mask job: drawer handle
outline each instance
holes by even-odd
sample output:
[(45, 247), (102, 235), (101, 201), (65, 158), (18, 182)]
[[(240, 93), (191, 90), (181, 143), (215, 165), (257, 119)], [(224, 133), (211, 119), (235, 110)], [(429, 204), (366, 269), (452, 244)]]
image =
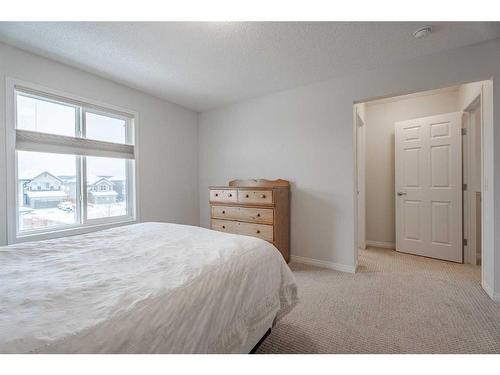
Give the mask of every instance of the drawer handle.
[(255, 216), (260, 217), (261, 216), (260, 213), (256, 213), (258, 214)]
[(217, 193), (215, 193), (215, 195), (217, 198), (219, 194)]
[(230, 192), (229, 197), (232, 197), (232, 194)]
[(249, 198), (249, 194), (246, 194), (245, 197), (248, 198)]
[(262, 193), (261, 198), (265, 199), (263, 198), (266, 198), (266, 196), (267, 195), (263, 194)]
[(224, 211), (223, 209), (222, 214), (225, 214), (225, 210)]
[(256, 233), (259, 234), (260, 234), (260, 230), (257, 230)]
[(226, 228), (224, 224), (222, 227), (224, 230)]

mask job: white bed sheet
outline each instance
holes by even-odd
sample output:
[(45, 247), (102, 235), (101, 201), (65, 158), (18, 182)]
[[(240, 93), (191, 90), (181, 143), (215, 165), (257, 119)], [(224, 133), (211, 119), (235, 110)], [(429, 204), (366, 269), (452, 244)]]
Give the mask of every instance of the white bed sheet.
[(251, 237), (227, 234), (191, 226), (161, 223), (142, 223), (61, 239), (18, 244), (0, 248), (0, 353), (231, 353), (241, 351), (248, 339), (249, 333), (264, 329), (275, 316), (280, 317), (291, 309), (297, 301), (297, 290), (294, 276), (275, 247), (265, 241)]

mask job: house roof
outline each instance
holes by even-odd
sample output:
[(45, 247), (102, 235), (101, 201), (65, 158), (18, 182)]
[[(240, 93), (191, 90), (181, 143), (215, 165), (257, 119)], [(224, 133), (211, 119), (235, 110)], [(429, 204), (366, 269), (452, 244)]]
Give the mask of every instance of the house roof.
[[(105, 176), (91, 175), (87, 175), (87, 185), (93, 185), (98, 183), (103, 180), (107, 182), (111, 185), (114, 185), (113, 181), (124, 181), (127, 179), (122, 176)], [(55, 176), (49, 172), (45, 171), (33, 177), (23, 176), (18, 175), (18, 180), (28, 181), (32, 181), (39, 177), (45, 173), (53, 177), (62, 183), (76, 183), (76, 178), (72, 176)]]
[(63, 181), (58, 177), (50, 173), (50, 172), (45, 171), (41, 173), (32, 178), (31, 177), (31, 182), (32, 181), (45, 174), (46, 174), (56, 179), (57, 180), (62, 183)]
[(87, 176), (87, 185), (89, 186), (97, 184), (104, 180), (105, 181), (109, 183), (110, 185), (114, 185), (113, 184), (107, 176), (88, 175)]
[(112, 186), (114, 185), (113, 182), (110, 181), (106, 178), (100, 178), (100, 179), (92, 183), (88, 183), (89, 186), (98, 185), (102, 183), (105, 183)]

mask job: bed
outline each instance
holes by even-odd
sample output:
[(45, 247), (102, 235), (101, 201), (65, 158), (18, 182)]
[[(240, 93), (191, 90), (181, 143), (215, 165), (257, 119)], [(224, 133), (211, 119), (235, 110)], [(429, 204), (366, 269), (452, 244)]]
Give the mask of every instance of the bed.
[(297, 289), (293, 275), (276, 248), (264, 240), (245, 236), (228, 234), (192, 226), (162, 223), (139, 223), (72, 237), (11, 245), (0, 248), (0, 353), (249, 353), (276, 320), (292, 309), (297, 300)]

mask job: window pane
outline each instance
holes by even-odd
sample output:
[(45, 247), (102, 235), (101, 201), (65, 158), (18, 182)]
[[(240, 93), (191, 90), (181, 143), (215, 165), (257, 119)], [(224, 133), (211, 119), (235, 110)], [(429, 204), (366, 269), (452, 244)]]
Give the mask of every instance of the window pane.
[(86, 124), (86, 138), (103, 141), (126, 144), (126, 129), (127, 123), (125, 120), (96, 114), (89, 112), (85, 112)]
[(18, 224), (19, 232), (36, 229), (55, 227), (65, 225), (77, 223), (76, 206), (76, 156), (68, 155), (21, 151), (17, 151), (17, 164), (18, 178), (17, 184)]
[(27, 130), (60, 135), (71, 136), (75, 136), (76, 120), (76, 108), (69, 106), (33, 98), (19, 94), (16, 95), (17, 117), (17, 128)]
[(127, 160), (122, 159), (95, 157), (87, 157), (87, 219), (95, 219), (127, 215), (127, 199), (128, 189), (126, 175), (127, 177)]

